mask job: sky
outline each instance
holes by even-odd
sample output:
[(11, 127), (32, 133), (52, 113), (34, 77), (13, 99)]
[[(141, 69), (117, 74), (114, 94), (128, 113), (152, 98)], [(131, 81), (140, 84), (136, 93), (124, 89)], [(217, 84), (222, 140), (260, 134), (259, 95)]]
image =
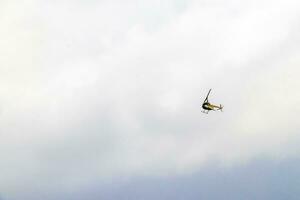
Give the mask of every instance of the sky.
[[(300, 67), (300, 2), (295, 0), (240, 0), (152, 0), (111, 0), (73, 0), (48, 1), (44, 0), (1, 0), (0, 6), (0, 200), (100, 199), (104, 200), (121, 199), (146, 200), (181, 199), (224, 199), (224, 195), (232, 199), (295, 199), (299, 196), (300, 164), (300, 126), (298, 115), (300, 108)], [(213, 88), (209, 99), (213, 103), (224, 105), (224, 112), (212, 112), (207, 115), (201, 112), (201, 104), (210, 88)]]

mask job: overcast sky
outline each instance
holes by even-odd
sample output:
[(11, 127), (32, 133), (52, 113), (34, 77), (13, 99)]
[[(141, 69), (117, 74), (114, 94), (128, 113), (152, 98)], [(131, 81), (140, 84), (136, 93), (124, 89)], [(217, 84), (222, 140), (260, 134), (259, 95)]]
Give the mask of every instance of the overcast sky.
[[(35, 200), (80, 199), (93, 200), (98, 197), (104, 200), (119, 199), (175, 199), (224, 199), (221, 194), (228, 195), (234, 199), (297, 199), (300, 190), (295, 189), (300, 180), (300, 169), (291, 166), (299, 166), (300, 140), (299, 132), (300, 90), (300, 1), (296, 0), (198, 0), (122, 0), (63, 0), (57, 1), (35, 0), (1, 0), (0, 6), (0, 200)], [(201, 113), (201, 104), (210, 88), (212, 88), (210, 99), (212, 103), (224, 105), (224, 112), (212, 112), (208, 115)], [(228, 189), (228, 184), (236, 189)]]

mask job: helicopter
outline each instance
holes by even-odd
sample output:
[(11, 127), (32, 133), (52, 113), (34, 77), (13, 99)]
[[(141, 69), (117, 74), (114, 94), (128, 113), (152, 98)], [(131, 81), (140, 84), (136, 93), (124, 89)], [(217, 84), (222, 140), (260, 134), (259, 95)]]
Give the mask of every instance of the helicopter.
[(208, 112), (212, 110), (214, 111), (219, 110), (223, 111), (222, 108), (223, 110), (223, 106), (220, 104), (219, 106), (209, 103), (208, 98), (209, 95), (211, 91), (211, 89), (210, 89), (202, 105), (202, 107), (204, 110), (202, 111), (203, 113), (208, 114)]

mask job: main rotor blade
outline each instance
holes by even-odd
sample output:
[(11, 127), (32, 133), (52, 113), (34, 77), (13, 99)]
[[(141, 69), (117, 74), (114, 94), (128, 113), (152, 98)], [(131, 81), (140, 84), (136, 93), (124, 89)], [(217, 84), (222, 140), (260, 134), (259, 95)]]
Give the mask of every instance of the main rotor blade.
[(211, 91), (211, 89), (210, 89), (205, 99), (206, 102), (208, 99), (208, 97)]

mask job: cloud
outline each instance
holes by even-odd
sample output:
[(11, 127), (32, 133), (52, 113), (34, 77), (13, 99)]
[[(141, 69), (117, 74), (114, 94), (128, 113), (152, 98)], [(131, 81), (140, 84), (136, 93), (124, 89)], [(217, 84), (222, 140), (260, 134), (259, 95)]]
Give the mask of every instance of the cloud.
[[(0, 23), (5, 27), (5, 32), (0, 33), (1, 73), (0, 97), (1, 173), (0, 189), (12, 199), (34, 195), (33, 191), (46, 191), (75, 190), (95, 180), (112, 178), (118, 176), (161, 176), (165, 174), (182, 174), (191, 173), (211, 162), (220, 162), (225, 166), (234, 165), (263, 156), (279, 159), (291, 156), (298, 152), (297, 120), (299, 82), (297, 76), (299, 32), (298, 2), (289, 1), (283, 5), (278, 1), (272, 2), (272, 6), (266, 1), (250, 3), (244, 2), (207, 1), (182, 3), (178, 1), (143, 3), (134, 1), (110, 2), (55, 2), (33, 1), (27, 4), (5, 3)], [(224, 112), (204, 115), (200, 112), (200, 104), (209, 88), (213, 88), (210, 101), (225, 104)], [(23, 182), (31, 183), (25, 188)]]
[(227, 169), (214, 165), (210, 165), (206, 167), (199, 172), (188, 175), (167, 177), (142, 177), (130, 179), (119, 179), (111, 181), (104, 186), (100, 185), (90, 188), (79, 194), (71, 196), (80, 199), (84, 198), (89, 200), (96, 199), (177, 199), (221, 199), (225, 196), (231, 199), (240, 199), (244, 198), (249, 199), (297, 199), (299, 192), (297, 188), (298, 182), (297, 178), (299, 171), (299, 161), (294, 159), (278, 162), (266, 159), (261, 160), (253, 160), (250, 164), (237, 166)]

